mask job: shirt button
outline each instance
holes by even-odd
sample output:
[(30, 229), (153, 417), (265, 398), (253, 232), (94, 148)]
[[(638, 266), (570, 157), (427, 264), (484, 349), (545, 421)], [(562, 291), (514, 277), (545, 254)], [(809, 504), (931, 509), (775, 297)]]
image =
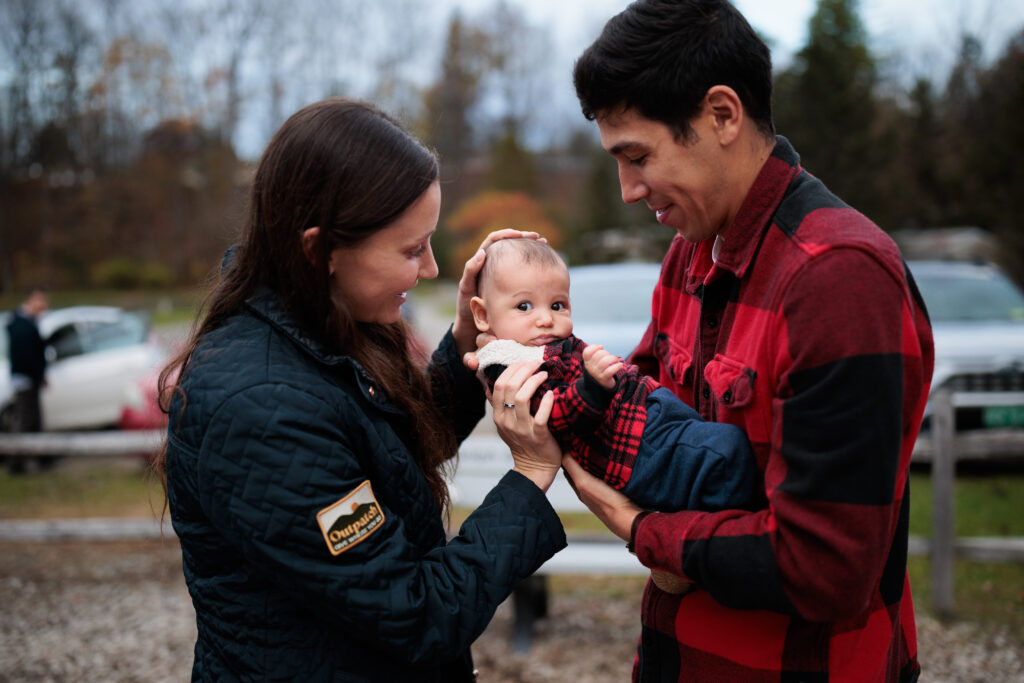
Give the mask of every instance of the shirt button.
[(710, 398), (710, 391), (709, 387), (705, 386), (702, 390), (702, 396), (706, 399)]
[(722, 399), (725, 404), (729, 404), (730, 403), (732, 399), (732, 395), (731, 390), (727, 390), (723, 395)]
[(717, 318), (714, 316), (709, 316), (706, 321), (709, 328), (713, 329), (717, 326), (718, 322)]

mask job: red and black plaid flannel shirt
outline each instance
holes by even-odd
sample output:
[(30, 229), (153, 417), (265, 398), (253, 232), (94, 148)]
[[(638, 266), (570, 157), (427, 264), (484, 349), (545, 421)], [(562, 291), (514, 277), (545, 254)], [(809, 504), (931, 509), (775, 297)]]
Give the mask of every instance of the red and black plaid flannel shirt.
[[(566, 340), (545, 346), (543, 363), (539, 369), (548, 372), (548, 376), (535, 393), (531, 402), (531, 412), (535, 413), (541, 399), (548, 390), (553, 391), (555, 399), (547, 426), (564, 452), (570, 453), (584, 469), (621, 490), (629, 481), (636, 460), (647, 418), (647, 396), (659, 386), (652, 378), (641, 374), (635, 365), (626, 364), (615, 376), (615, 389), (605, 389), (585, 371), (581, 353), (588, 344), (571, 335)], [(487, 374), (491, 387), (504, 366), (494, 366)]]
[(635, 552), (646, 566), (665, 569), (696, 582), (700, 589), (683, 596), (668, 595), (648, 583), (642, 606), (643, 629), (633, 678), (642, 681), (914, 681), (919, 673), (913, 605), (906, 574), (909, 499), (907, 472), (930, 384), (933, 361), (932, 336), (924, 305), (895, 245), (876, 225), (829, 193), (825, 186), (800, 168), (798, 155), (783, 137), (764, 166), (713, 261), (711, 240), (691, 244), (677, 237), (665, 259), (652, 304), (652, 323), (631, 360), (710, 420), (740, 426), (751, 441), (762, 479), (763, 505), (756, 511), (649, 513), (635, 526)]

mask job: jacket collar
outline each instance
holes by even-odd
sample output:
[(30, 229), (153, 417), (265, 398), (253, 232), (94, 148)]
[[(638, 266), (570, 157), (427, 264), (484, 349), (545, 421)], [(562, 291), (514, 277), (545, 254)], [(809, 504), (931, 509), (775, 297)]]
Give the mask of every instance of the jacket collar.
[(330, 352), (323, 344), (306, 333), (292, 314), (284, 305), (277, 293), (264, 285), (260, 285), (246, 301), (246, 305), (252, 312), (272, 326), (320, 363), (331, 366), (335, 366), (347, 362), (354, 362), (348, 357)]
[[(334, 366), (347, 362), (356, 363), (348, 357), (331, 353), (319, 342), (305, 333), (292, 314), (283, 304), (278, 294), (268, 286), (260, 285), (246, 300), (246, 305), (250, 311), (276, 329), (309, 355), (322, 364)], [(229, 270), (237, 256), (239, 245), (234, 243), (225, 251), (220, 266), (220, 272), (222, 276)]]
[(749, 268), (772, 221), (772, 217), (781, 203), (790, 184), (801, 170), (799, 157), (790, 142), (784, 136), (776, 136), (776, 144), (770, 156), (763, 166), (743, 202), (721, 246), (717, 261), (713, 262), (711, 257), (714, 240), (708, 239), (698, 244), (695, 251), (696, 267), (692, 269), (687, 289), (693, 291), (718, 269), (730, 272), (741, 279)]
[(336, 369), (349, 371), (367, 400), (379, 406), (393, 411), (397, 410), (387, 399), (382, 391), (378, 390), (374, 381), (360, 364), (349, 356), (333, 353), (320, 342), (306, 333), (292, 314), (284, 305), (277, 293), (262, 284), (246, 301), (246, 306), (254, 315), (263, 320), (298, 347), (303, 352), (320, 364)]

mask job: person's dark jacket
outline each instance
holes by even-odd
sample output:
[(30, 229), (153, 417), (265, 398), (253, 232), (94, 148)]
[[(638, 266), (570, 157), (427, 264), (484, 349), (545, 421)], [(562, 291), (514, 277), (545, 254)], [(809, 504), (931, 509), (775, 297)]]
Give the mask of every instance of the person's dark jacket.
[(7, 330), (9, 337), (9, 352), (10, 370), (12, 375), (20, 375), (30, 378), (35, 385), (39, 387), (43, 382), (46, 368), (45, 349), (45, 343), (41, 337), (36, 321), (18, 310), (13, 313), (7, 325)]
[[(266, 290), (249, 300), (245, 309), (202, 339), (181, 379), (181, 394), (171, 404), (167, 456), (170, 514), (182, 547), (185, 578), (196, 609), (198, 632), (193, 671), (194, 680), (327, 681), (456, 681), (471, 679), (469, 647), (513, 588), (566, 544), (563, 528), (543, 493), (526, 478), (510, 470), (449, 543), (434, 499), (408, 448), (410, 424), (353, 359), (329, 354), (298, 330), (275, 296)], [(457, 434), (466, 435), (484, 413), (481, 384), (462, 365), (449, 332), (433, 358), (442, 408), (453, 417)], [(331, 510), (354, 511), (332, 522)]]

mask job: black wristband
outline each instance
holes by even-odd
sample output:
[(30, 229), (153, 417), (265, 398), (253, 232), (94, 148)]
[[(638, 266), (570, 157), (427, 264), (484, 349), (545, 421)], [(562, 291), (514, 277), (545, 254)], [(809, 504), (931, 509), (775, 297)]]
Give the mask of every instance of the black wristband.
[(655, 512), (650, 510), (646, 510), (640, 512), (634, 519), (631, 525), (630, 538), (626, 545), (627, 551), (635, 555), (635, 541), (636, 535), (640, 521), (647, 516)]
[(584, 368), (577, 382), (577, 386), (581, 399), (592, 409), (596, 412), (603, 412), (608, 408), (615, 396), (615, 388), (608, 389), (602, 385), (591, 375)]

